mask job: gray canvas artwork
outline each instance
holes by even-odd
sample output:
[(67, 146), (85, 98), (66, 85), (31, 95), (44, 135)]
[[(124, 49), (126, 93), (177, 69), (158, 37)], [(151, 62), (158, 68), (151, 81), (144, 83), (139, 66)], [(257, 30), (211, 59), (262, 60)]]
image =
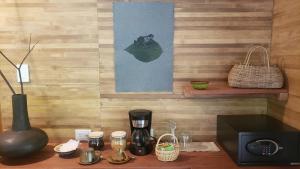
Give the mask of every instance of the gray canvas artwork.
[(115, 63), (116, 92), (171, 92), (173, 89), (173, 55), (174, 9), (173, 3), (149, 2), (115, 2), (113, 6), (114, 26)]

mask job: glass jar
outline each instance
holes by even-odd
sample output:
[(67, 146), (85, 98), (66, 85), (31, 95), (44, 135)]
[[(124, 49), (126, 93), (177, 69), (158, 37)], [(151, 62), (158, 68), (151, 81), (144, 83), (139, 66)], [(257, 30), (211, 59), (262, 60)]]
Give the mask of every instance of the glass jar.
[(98, 131), (96, 132), (90, 132), (88, 136), (89, 140), (89, 147), (94, 148), (94, 150), (103, 150), (104, 146), (104, 142), (103, 137), (104, 133), (102, 131)]
[(125, 151), (127, 142), (126, 141), (126, 132), (124, 131), (116, 131), (111, 133), (111, 147), (114, 152), (116, 152), (120, 153)]

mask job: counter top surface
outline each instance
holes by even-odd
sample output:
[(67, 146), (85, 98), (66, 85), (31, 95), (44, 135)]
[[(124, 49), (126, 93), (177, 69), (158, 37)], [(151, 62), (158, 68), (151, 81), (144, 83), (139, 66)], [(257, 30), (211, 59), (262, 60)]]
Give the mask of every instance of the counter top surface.
[[(250, 168), (251, 169), (300, 169), (300, 166), (281, 166), (273, 167), (269, 166), (261, 167), (238, 167), (229, 157), (224, 151), (216, 152), (195, 152), (189, 153), (185, 152), (181, 153), (179, 157), (176, 161), (172, 162), (162, 162), (157, 160), (154, 153), (144, 156), (138, 156), (134, 159), (125, 164), (120, 165), (116, 165), (110, 164), (107, 160), (103, 160), (95, 164), (91, 165), (79, 165), (79, 151), (71, 158), (60, 158), (58, 154), (53, 151), (54, 145), (49, 144), (45, 149), (38, 153), (21, 159), (9, 159), (0, 158), (0, 169), (6, 168), (9, 169), (86, 169), (84, 168), (91, 169), (134, 169), (240, 169), (238, 168), (246, 169)], [(111, 151), (109, 147), (106, 147), (102, 154), (106, 158), (110, 155)]]

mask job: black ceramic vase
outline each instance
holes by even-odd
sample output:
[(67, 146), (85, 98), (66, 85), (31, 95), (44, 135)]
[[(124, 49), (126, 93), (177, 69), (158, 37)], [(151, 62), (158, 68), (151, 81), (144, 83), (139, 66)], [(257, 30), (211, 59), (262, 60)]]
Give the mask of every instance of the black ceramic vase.
[(28, 115), (27, 106), (27, 100), (26, 95), (22, 94), (16, 94), (12, 96), (13, 118), (12, 126), (12, 130), (6, 131), (0, 134), (0, 156), (10, 158), (14, 158), (23, 157), (39, 151), (47, 145), (48, 141), (48, 137), (46, 133), (42, 130), (38, 128), (32, 128), (30, 124)]

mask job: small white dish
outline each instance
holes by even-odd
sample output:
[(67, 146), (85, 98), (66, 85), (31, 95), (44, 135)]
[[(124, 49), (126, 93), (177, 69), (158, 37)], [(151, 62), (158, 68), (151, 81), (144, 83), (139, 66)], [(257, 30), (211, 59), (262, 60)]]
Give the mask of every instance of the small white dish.
[(74, 154), (76, 152), (77, 148), (69, 151), (65, 151), (65, 152), (60, 151), (60, 147), (64, 145), (62, 144), (60, 144), (54, 147), (54, 151), (58, 153), (60, 157), (65, 157), (70, 156)]

